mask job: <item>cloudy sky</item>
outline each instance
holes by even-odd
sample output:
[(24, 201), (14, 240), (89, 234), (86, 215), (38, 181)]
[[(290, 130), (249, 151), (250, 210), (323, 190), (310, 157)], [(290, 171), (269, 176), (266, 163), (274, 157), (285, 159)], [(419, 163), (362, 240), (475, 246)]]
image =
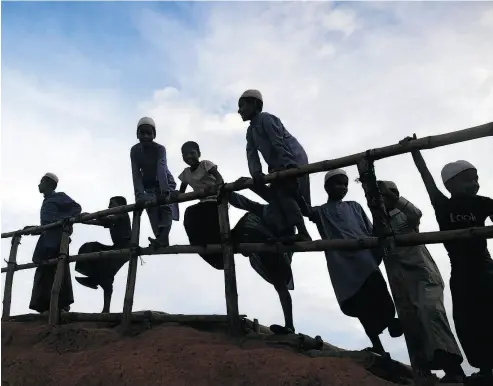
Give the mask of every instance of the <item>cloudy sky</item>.
[[(157, 122), (157, 141), (167, 147), (169, 166), (175, 177), (184, 169), (179, 146), (188, 139), (199, 142), (204, 158), (215, 162), (228, 182), (248, 174), (245, 152), (245, 125), (236, 114), (238, 97), (245, 88), (258, 88), (264, 93), (265, 110), (278, 116), (304, 146), (313, 162), (392, 144), (408, 135), (429, 136), (493, 121), (493, 3), (294, 3), (2, 3), (1, 223), (3, 232), (37, 224), (42, 198), (36, 189), (39, 179), (47, 170), (60, 176), (59, 188), (79, 202), (87, 213), (103, 209), (112, 195), (124, 195), (133, 202), (129, 149), (135, 142), (136, 121), (147, 114)], [(134, 307), (177, 313), (225, 313), (223, 275), (194, 255), (149, 256), (139, 268)], [(341, 314), (331, 286), (323, 253), (298, 253), (294, 258), (295, 290), (293, 294), (295, 325), (300, 332), (322, 336), (327, 342), (349, 349), (359, 349), (370, 345), (358, 321)], [(236, 259), (240, 311), (266, 325), (282, 321), (282, 311), (275, 291), (252, 270), (246, 258), (240, 255)], [(487, 151), (493, 149), (493, 139), (487, 138), (423, 153), (441, 189), (440, 168), (447, 162), (465, 158), (479, 167), (481, 194), (493, 197), (493, 174)], [(377, 177), (394, 180), (405, 196), (424, 211), (422, 231), (438, 230), (423, 184), (409, 154), (377, 162)], [(12, 314), (27, 313), (34, 270), (15, 273)], [(75, 311), (99, 312), (102, 307), (102, 293), (75, 285)], [(71, 250), (74, 254), (85, 241), (110, 242), (106, 229), (76, 225)], [(121, 311), (127, 270), (125, 265), (116, 278), (112, 312)], [(429, 246), (447, 284), (451, 269), (443, 246)], [(396, 359), (408, 360), (403, 338), (395, 340), (385, 335), (384, 344)], [(312, 202), (324, 203), (323, 174), (311, 176)], [(36, 238), (24, 237), (17, 260), (22, 263), (30, 262)], [(186, 244), (188, 240), (181, 223), (175, 221), (171, 234), (171, 243)], [(347, 199), (366, 204), (361, 186), (351, 182)], [(141, 245), (152, 233), (146, 216), (142, 219)], [(10, 241), (2, 239), (2, 258), (7, 258)], [(232, 208), (231, 221), (233, 225), (243, 213)], [(355, 166), (346, 169), (352, 180), (358, 176)], [(313, 238), (320, 238), (312, 223), (308, 226)], [(450, 295), (447, 287), (445, 297), (450, 316)]]

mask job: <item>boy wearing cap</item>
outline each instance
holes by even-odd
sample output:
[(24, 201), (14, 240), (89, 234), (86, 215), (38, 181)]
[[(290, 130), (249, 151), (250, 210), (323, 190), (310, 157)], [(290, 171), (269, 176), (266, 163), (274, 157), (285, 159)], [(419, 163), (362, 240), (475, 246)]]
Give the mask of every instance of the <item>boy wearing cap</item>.
[[(470, 364), (481, 370), (470, 377), (471, 381), (486, 385), (493, 385), (493, 261), (487, 249), (487, 240), (475, 238), (470, 239), (444, 242), (444, 246), (449, 254), (451, 265), (450, 285), (453, 307), (453, 317), (458, 338)], [(438, 188), (420, 152), (416, 150), (411, 153), (420, 173), (433, 206), (439, 227), (442, 231), (484, 226), (487, 218), (493, 219), (493, 199), (477, 195), (479, 188), (477, 169), (470, 163), (462, 160), (445, 165), (441, 172), (443, 183), (452, 196), (447, 198)], [(413, 138), (407, 137), (401, 143), (410, 142)]]
[[(59, 181), (57, 176), (52, 173), (46, 173), (42, 178), (38, 186), (40, 192), (44, 197), (40, 213), (40, 225), (45, 225), (81, 214), (81, 206), (64, 193), (55, 191)], [(44, 313), (49, 311), (50, 305), (51, 291), (56, 271), (56, 265), (51, 265), (45, 266), (41, 265), (36, 268), (31, 299), (29, 308), (40, 313)], [(41, 264), (44, 261), (58, 257), (63, 230), (60, 226), (43, 232), (39, 238), (34, 251), (32, 261), (37, 264)], [(59, 297), (59, 309), (67, 311), (70, 309), (70, 305), (74, 302), (70, 271), (66, 268)]]
[[(133, 182), (136, 200), (138, 202), (143, 202), (157, 198), (159, 196), (167, 196), (176, 189), (176, 183), (167, 165), (166, 150), (164, 146), (155, 142), (156, 134), (155, 124), (152, 118), (146, 117), (139, 120), (137, 127), (137, 136), (139, 143), (133, 146), (130, 152)], [(179, 221), (179, 210), (177, 202), (172, 204), (149, 208), (146, 209), (148, 214), (152, 229), (156, 239), (149, 238), (149, 240), (154, 247), (164, 247), (169, 246), (169, 235), (173, 220)]]
[[(333, 250), (325, 251), (327, 265), (336, 297), (342, 311), (345, 315), (358, 318), (363, 326), (367, 335), (372, 343), (372, 347), (365, 349), (375, 353), (388, 355), (384, 350), (379, 336), (387, 327), (391, 336), (396, 337), (402, 335), (399, 322), (395, 317), (395, 307), (382, 274), (378, 267), (378, 259), (369, 248), (355, 251)], [(326, 174), (324, 187), (328, 195), (327, 203), (311, 210), (310, 218), (317, 226), (322, 239), (355, 239), (371, 237), (373, 228), (361, 205), (353, 201), (342, 201), (348, 190), (348, 178), (345, 171), (339, 169), (330, 171)]]
[[(395, 247), (385, 263), (386, 270), (398, 315), (402, 325), (413, 370), (419, 370), (423, 376), (431, 376), (431, 370), (444, 370), (445, 376), (441, 379), (441, 383), (462, 383), (464, 379), (464, 373), (460, 365), (463, 359), (454, 336), (449, 325), (443, 301), (444, 284), (439, 269), (425, 245)], [(384, 199), (391, 227), (396, 234), (419, 233), (419, 226), (422, 212), (401, 195), (395, 183), (391, 181), (379, 181), (379, 187)]]
[[(271, 114), (262, 111), (263, 107), (263, 98), (259, 90), (247, 90), (240, 96), (238, 104), (239, 108), (238, 112), (244, 121), (250, 121), (246, 136), (247, 142), (246, 150), (250, 174), (256, 183), (262, 184), (264, 175), (258, 152), (260, 152), (268, 166), (268, 173), (299, 167), (308, 164), (307, 154), (299, 142), (285, 128), (279, 118)], [(303, 214), (308, 214), (308, 206), (311, 204), (309, 174), (295, 179), (286, 179), (273, 181), (271, 185), (273, 192), (282, 206), (285, 219), (287, 223), (296, 227), (298, 231), (297, 239), (302, 240), (312, 240), (304, 223)]]

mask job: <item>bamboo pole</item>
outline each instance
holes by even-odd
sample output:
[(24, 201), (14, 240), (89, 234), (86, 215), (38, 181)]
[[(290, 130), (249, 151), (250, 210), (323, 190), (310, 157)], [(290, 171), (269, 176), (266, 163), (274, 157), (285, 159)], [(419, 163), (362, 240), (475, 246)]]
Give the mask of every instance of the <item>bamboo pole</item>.
[(14, 236), (11, 242), (11, 246), (8, 263), (6, 276), (5, 281), (4, 296), (3, 300), (2, 321), (8, 320), (10, 316), (11, 305), (12, 291), (13, 281), (14, 275), (16, 268), (17, 250), (21, 240), (21, 236)]
[[(378, 248), (379, 240), (376, 236), (351, 240), (318, 240), (307, 242), (299, 242), (291, 245), (254, 243), (244, 243), (238, 245), (238, 253), (253, 253), (264, 252), (268, 253), (289, 252), (315, 252), (329, 250), (357, 250)], [(470, 238), (493, 239), (493, 226), (485, 226), (455, 230), (402, 234), (394, 235), (395, 243), (397, 247), (431, 244), (441, 244), (445, 242), (460, 239), (464, 240)], [(176, 245), (160, 249), (148, 248), (139, 248), (141, 256), (176, 254), (213, 254), (222, 253), (221, 245), (211, 244), (206, 247), (185, 245)], [(120, 250), (83, 254), (70, 257), (70, 262), (83, 261), (88, 261), (103, 258), (115, 258), (131, 251), (129, 248)], [(17, 264), (15, 271), (35, 268), (39, 266), (33, 263)], [(57, 259), (45, 260), (42, 265), (52, 265), (57, 263)], [(5, 273), (9, 269), (4, 267), (0, 272)]]
[(130, 256), (126, 290), (124, 300), (124, 307), (121, 321), (122, 329), (125, 333), (130, 327), (132, 316), (132, 311), (134, 296), (139, 253), (139, 246), (140, 230), (142, 210), (136, 210), (133, 215), (131, 241), (132, 251), (130, 252)]
[(219, 225), (221, 236), (222, 247), (224, 266), (224, 272), (225, 288), (227, 315), (228, 315), (229, 333), (233, 336), (238, 336), (242, 334), (242, 329), (238, 307), (238, 299), (234, 257), (234, 253), (231, 241), (231, 234), (228, 210), (228, 198), (227, 193), (222, 195), (220, 204), (218, 206), (218, 211)]
[[(158, 323), (170, 323), (193, 324), (205, 324), (209, 323), (218, 324), (228, 324), (228, 319), (227, 315), (195, 315), (173, 314), (167, 314), (159, 312), (146, 311), (131, 314), (131, 320), (136, 322), (143, 321), (148, 321)], [(61, 319), (65, 322), (89, 322), (112, 323), (120, 323), (122, 318), (122, 313), (87, 313), (69, 312), (61, 315)], [(26, 322), (44, 320), (46, 316), (39, 314), (24, 314), (12, 316), (9, 321), (16, 322)], [(247, 315), (239, 315), (243, 320)]]
[[(439, 135), (425, 137), (410, 141), (405, 144), (396, 144), (370, 150), (369, 154), (373, 160), (382, 159), (410, 152), (414, 150), (425, 150), (489, 136), (493, 136), (493, 121), (482, 125), (462, 130)], [(175, 199), (162, 197), (139, 205), (133, 204), (107, 209), (89, 214), (76, 216), (70, 219), (70, 223), (79, 223), (103, 217), (109, 215), (130, 212), (135, 210), (167, 204), (174, 202), (184, 202), (206, 197), (210, 195), (212, 191), (204, 190), (181, 194)], [(270, 174), (265, 177), (265, 182), (271, 182), (278, 179), (297, 177), (307, 174), (321, 172), (354, 165), (367, 156), (367, 151), (331, 160), (322, 161), (283, 171)], [(12, 238), (15, 234), (26, 235), (38, 234), (45, 230), (61, 226), (61, 221), (50, 224), (1, 234), (1, 238)], [(229, 183), (224, 185), (223, 191), (237, 191), (253, 187), (253, 179), (240, 183)]]
[(59, 324), (60, 311), (59, 306), (59, 298), (65, 275), (65, 271), (69, 269), (68, 261), (69, 235), (68, 229), (64, 229), (62, 234), (60, 246), (60, 251), (57, 264), (56, 271), (51, 291), (49, 315), (49, 325), (55, 326)]

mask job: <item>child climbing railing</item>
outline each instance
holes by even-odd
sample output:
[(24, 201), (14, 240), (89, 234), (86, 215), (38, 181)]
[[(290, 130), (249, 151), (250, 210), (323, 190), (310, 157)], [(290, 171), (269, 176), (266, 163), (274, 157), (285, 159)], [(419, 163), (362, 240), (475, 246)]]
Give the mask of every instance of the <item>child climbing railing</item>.
[[(493, 135), (493, 122), (479, 126), (445, 134), (417, 139), (407, 143), (388, 146), (332, 160), (318, 162), (294, 169), (278, 172), (266, 176), (265, 182), (319, 172), (350, 166), (357, 165), (369, 207), (373, 216), (376, 236), (358, 240), (320, 240), (308, 242), (300, 242), (293, 245), (249, 244), (240, 244), (234, 248), (230, 238), (230, 228), (228, 210), (228, 192), (246, 189), (254, 185), (251, 179), (245, 182), (224, 184), (219, 193), (218, 208), (222, 245), (194, 246), (172, 246), (159, 249), (139, 247), (140, 220), (143, 209), (173, 202), (185, 202), (210, 196), (211, 191), (203, 191), (180, 194), (176, 199), (160, 198), (141, 204), (133, 204), (104, 210), (90, 214), (81, 215), (59, 222), (12, 232), (2, 233), (1, 238), (13, 238), (7, 267), (1, 269), (2, 273), (6, 272), (3, 306), (2, 320), (9, 320), (10, 314), (13, 278), (15, 271), (38, 267), (33, 263), (18, 265), (16, 261), (17, 251), (22, 235), (38, 235), (49, 228), (62, 227), (64, 230), (58, 258), (45, 261), (43, 265), (57, 264), (56, 274), (52, 289), (49, 316), (49, 323), (53, 325), (59, 324), (60, 312), (58, 305), (58, 299), (64, 274), (69, 262), (119, 257), (123, 254), (130, 254), (129, 268), (121, 323), (124, 329), (129, 327), (131, 320), (138, 259), (142, 255), (193, 253), (209, 254), (222, 252), (224, 261), (225, 292), (229, 327), (231, 335), (238, 335), (241, 331), (234, 258), (234, 253), (294, 251), (322, 251), (332, 249), (352, 250), (356, 249), (381, 248), (384, 255), (394, 246), (404, 246), (439, 243), (453, 239), (482, 238), (493, 238), (493, 226), (449, 231), (399, 235), (394, 235), (389, 227), (381, 194), (378, 187), (373, 165), (375, 160), (394, 156), (416, 150), (429, 149)], [(69, 225), (76, 223), (85, 223), (113, 214), (133, 211), (131, 248), (118, 250), (68, 256)]]

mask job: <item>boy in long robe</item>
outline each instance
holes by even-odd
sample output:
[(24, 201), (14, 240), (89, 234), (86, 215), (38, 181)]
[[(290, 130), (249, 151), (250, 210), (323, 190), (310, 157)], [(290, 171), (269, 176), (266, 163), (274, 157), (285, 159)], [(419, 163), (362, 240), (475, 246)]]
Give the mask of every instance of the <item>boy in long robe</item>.
[[(75, 270), (87, 277), (74, 277), (81, 284), (89, 288), (97, 289), (100, 285), (104, 293), (104, 303), (102, 313), (110, 312), (110, 306), (113, 289), (113, 284), (115, 276), (122, 267), (129, 259), (128, 253), (121, 257), (115, 258), (106, 258), (95, 260), (76, 262)], [(129, 213), (121, 213), (108, 216), (96, 221), (92, 221), (91, 224), (102, 226), (109, 229), (113, 245), (109, 246), (96, 242), (89, 242), (82, 245), (79, 250), (78, 254), (90, 253), (122, 249), (130, 248), (131, 238), (131, 223)], [(110, 199), (109, 208), (127, 205), (126, 198), (119, 196), (115, 196)]]
[[(286, 224), (283, 220), (282, 209), (273, 194), (272, 189), (263, 185), (252, 188), (255, 193), (269, 203), (266, 205), (255, 202), (235, 192), (231, 193), (229, 202), (232, 206), (248, 212), (238, 222), (232, 231), (232, 236), (235, 243), (261, 243), (270, 242), (282, 237), (292, 237), (296, 234), (294, 227)], [(277, 334), (286, 334), (295, 332), (293, 320), (292, 301), (289, 291), (294, 289), (293, 275), (291, 269), (292, 253), (261, 253), (252, 253), (248, 255), (252, 268), (265, 280), (274, 286), (279, 296), (285, 320), (285, 327), (275, 324), (270, 326), (271, 331)], [(249, 178), (240, 178), (240, 182)]]
[[(379, 258), (375, 256), (373, 250), (365, 249), (354, 251), (332, 250), (325, 251), (326, 260), (334, 291), (341, 310), (345, 315), (358, 318), (371, 342), (373, 347), (365, 349), (381, 355), (388, 355), (384, 349), (379, 336), (387, 327), (391, 336), (396, 337), (402, 335), (399, 322), (395, 317), (395, 307), (386, 283), (378, 266)], [(310, 218), (317, 226), (322, 239), (354, 239), (371, 237), (373, 229), (372, 224), (359, 203), (352, 201), (342, 201), (348, 191), (348, 177), (343, 170), (339, 169), (328, 172), (325, 176), (325, 189), (328, 195), (328, 200), (326, 204), (313, 208)]]
[[(60, 247), (63, 231), (62, 227), (57, 227), (43, 232), (40, 236), (36, 245), (33, 256), (32, 261), (37, 264), (41, 264), (35, 271), (32, 294), (29, 308), (40, 313), (49, 312), (51, 293), (57, 265), (52, 265), (42, 266), (43, 261), (59, 257)], [(62, 220), (69, 217), (75, 216), (81, 213), (81, 206), (64, 193), (55, 191), (59, 181), (57, 176), (52, 173), (47, 173), (42, 178), (38, 187), (40, 193), (44, 195), (44, 199), (40, 211), (40, 225), (45, 225)], [(67, 265), (65, 272), (59, 297), (59, 309), (66, 311), (70, 310), (70, 305), (74, 302), (70, 270)]]
[[(143, 202), (154, 199), (159, 196), (169, 196), (171, 192), (176, 189), (176, 183), (167, 165), (166, 150), (164, 146), (159, 144), (154, 141), (156, 137), (156, 128), (153, 119), (146, 117), (139, 120), (137, 127), (137, 136), (139, 143), (133, 146), (130, 152), (133, 182), (136, 200), (138, 202)], [(172, 204), (149, 208), (146, 209), (155, 238), (148, 238), (152, 246), (159, 247), (164, 247), (169, 246), (169, 235), (173, 220), (179, 221), (179, 210), (177, 202)]]
[[(217, 195), (214, 194), (208, 197), (200, 199), (199, 203), (187, 207), (184, 217), (184, 226), (188, 236), (191, 245), (221, 244), (221, 238), (219, 225)], [(213, 162), (206, 160), (200, 160), (201, 155), (199, 146), (196, 142), (188, 141), (182, 147), (182, 152), (183, 160), (189, 165), (178, 177), (182, 182), (180, 188), (180, 193), (185, 193), (189, 185), (194, 191), (212, 189), (223, 183), (223, 179), (216, 166)], [(200, 256), (213, 267), (220, 270), (224, 269), (223, 257), (222, 252), (218, 254), (205, 254)]]
[[(475, 238), (471, 239), (444, 242), (444, 246), (449, 255), (451, 263), (450, 287), (452, 298), (454, 324), (459, 341), (470, 364), (480, 370), (467, 379), (471, 383), (482, 385), (493, 385), (493, 261), (487, 248), (487, 240)], [(441, 231), (485, 226), (485, 221), (489, 216), (493, 221), (493, 199), (478, 195), (479, 187), (477, 169), (469, 162), (462, 160), (446, 164), (441, 171), (442, 180), (451, 197), (445, 196), (438, 188), (420, 152), (415, 150), (412, 153), (413, 159), (422, 178), (435, 211), (435, 215)], [(406, 143), (414, 138), (407, 137), (400, 143)]]
[[(439, 269), (425, 245), (396, 247), (386, 261), (386, 270), (398, 315), (402, 325), (412, 366), (425, 372), (425, 375), (431, 375), (431, 370), (444, 370), (445, 376), (441, 379), (441, 383), (462, 383), (464, 379), (464, 373), (460, 365), (462, 361), (462, 356), (449, 324), (443, 301), (444, 284)], [(401, 196), (394, 182), (390, 181), (380, 181), (379, 185), (387, 208), (391, 227), (396, 234), (419, 233), (419, 226), (422, 215), (421, 211), (410, 202)]]
[[(308, 164), (308, 158), (306, 152), (296, 138), (291, 135), (276, 116), (262, 111), (263, 107), (263, 99), (261, 93), (256, 90), (246, 90), (239, 99), (239, 113), (244, 121), (250, 121), (246, 136), (247, 142), (246, 150), (250, 174), (256, 183), (262, 184), (264, 175), (258, 152), (260, 152), (268, 166), (268, 173), (285, 170)], [(312, 240), (305, 226), (303, 214), (307, 215), (308, 207), (311, 203), (310, 192), (309, 174), (299, 178), (278, 180), (271, 182), (272, 194), (276, 195), (276, 200), (281, 204), (284, 221), (298, 229), (297, 237), (300, 240)]]

